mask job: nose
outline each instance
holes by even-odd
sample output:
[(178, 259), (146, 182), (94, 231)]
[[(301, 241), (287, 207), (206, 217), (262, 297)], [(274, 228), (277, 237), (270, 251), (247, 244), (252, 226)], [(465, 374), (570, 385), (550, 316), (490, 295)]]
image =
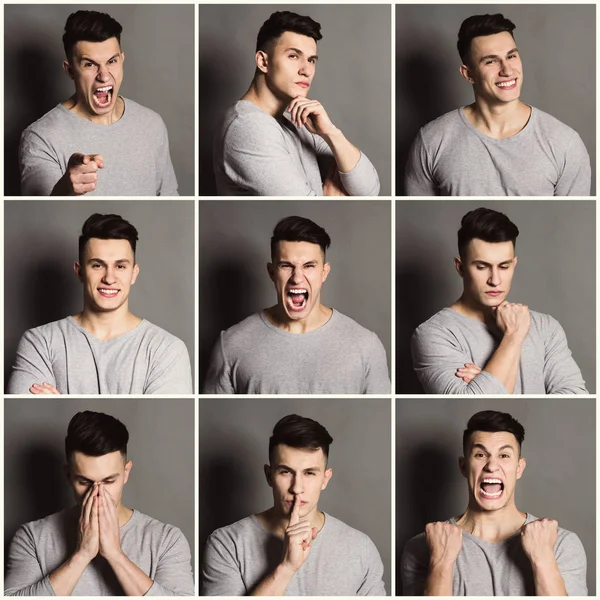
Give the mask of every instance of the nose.
[(309, 77), (313, 74), (314, 65), (304, 58), (300, 63), (299, 70), (299, 74), (304, 76)]
[(497, 470), (498, 468), (498, 463), (496, 458), (494, 457), (489, 457), (489, 458), (485, 465), (484, 470), (488, 472), (493, 472)]
[(96, 77), (99, 81), (104, 82), (108, 81), (110, 76), (110, 74), (107, 66), (105, 65), (99, 65), (98, 68), (97, 77)]
[(110, 285), (116, 282), (115, 271), (112, 267), (107, 267), (104, 272), (102, 279), (103, 282)]
[(494, 267), (491, 271), (490, 276), (488, 280), (488, 284), (494, 287), (496, 287), (500, 285), (501, 281), (500, 271), (498, 268)]
[(291, 283), (295, 285), (299, 284), (301, 282), (303, 278), (303, 274), (301, 269), (299, 268), (294, 268), (291, 275)]
[(511, 63), (506, 59), (501, 61), (501, 69), (500, 74), (508, 77), (512, 75), (513, 73), (513, 69)]
[(301, 475), (298, 474), (293, 477), (291, 484), (290, 491), (295, 495), (299, 495), (303, 493), (303, 481)]

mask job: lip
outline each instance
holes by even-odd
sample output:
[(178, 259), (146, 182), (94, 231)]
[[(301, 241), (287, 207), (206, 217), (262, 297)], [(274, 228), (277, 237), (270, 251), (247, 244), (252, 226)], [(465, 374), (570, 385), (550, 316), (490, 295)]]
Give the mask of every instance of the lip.
[(499, 296), (503, 294), (503, 291), (486, 291), (485, 293), (490, 296), (495, 297)]
[[(108, 298), (109, 299), (117, 297), (120, 291), (119, 289), (104, 287), (106, 288), (97, 288), (98, 293), (104, 298)], [(107, 294), (102, 290), (113, 290), (117, 293)]]
[(310, 86), (310, 84), (306, 82), (296, 82), (296, 85), (300, 85), (298, 86), (305, 88), (303, 89), (308, 89)]
[[(501, 80), (503, 81), (496, 82), (495, 86), (499, 89), (505, 91), (509, 91), (515, 89), (517, 85), (518, 79), (518, 78), (514, 77), (516, 78), (505, 80)], [(507, 86), (499, 86), (498, 83), (506, 83), (510, 81), (514, 81), (513, 85)]]
[[(484, 477), (478, 481), (477, 485), (478, 495), (482, 500), (489, 501), (494, 501), (503, 498), (504, 493), (505, 489), (505, 485), (504, 481), (500, 478), (496, 477)], [(486, 479), (491, 479), (499, 481), (502, 487), (499, 494), (492, 496), (487, 494), (483, 491), (482, 484)]]
[[(294, 500), (290, 500), (286, 501), (286, 504), (290, 504), (288, 505), (293, 506), (294, 502)], [(308, 502), (301, 500), (300, 503), (301, 507), (302, 506), (308, 503)]]

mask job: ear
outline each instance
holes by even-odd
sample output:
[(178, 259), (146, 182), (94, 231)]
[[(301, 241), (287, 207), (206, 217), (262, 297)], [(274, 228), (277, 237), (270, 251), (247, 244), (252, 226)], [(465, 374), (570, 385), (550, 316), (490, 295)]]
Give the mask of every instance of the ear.
[(131, 282), (132, 286), (135, 282), (138, 276), (139, 272), (139, 265), (136, 263), (133, 268), (133, 273)]
[(268, 70), (268, 57), (267, 53), (261, 50), (257, 50), (255, 57), (255, 62), (257, 67), (261, 72), (266, 73)]
[(267, 482), (270, 487), (273, 487), (273, 484), (271, 474), (271, 469), (270, 465), (265, 464), (264, 467), (264, 471), (265, 477)]
[(526, 460), (524, 457), (520, 457), (517, 469), (517, 479), (520, 479), (526, 467)]
[(122, 62), (123, 64), (125, 60), (125, 53), (123, 52), (121, 52), (121, 56)]
[(321, 486), (321, 491), (325, 490), (332, 475), (332, 470), (333, 469), (329, 468), (325, 470), (323, 482)]
[(460, 471), (463, 477), (467, 478), (466, 467), (466, 463), (465, 458), (461, 456), (458, 460), (459, 468)]
[(75, 261), (73, 267), (74, 267), (74, 271), (77, 277), (82, 284), (84, 281), (83, 269), (78, 261)]
[(461, 64), (459, 68), (460, 73), (463, 77), (468, 83), (473, 84), (474, 80), (471, 75), (469, 68), (465, 64)]
[(275, 268), (273, 264), (269, 262), (267, 265), (267, 270), (270, 278), (274, 283), (275, 279)]
[(330, 263), (328, 262), (327, 261), (324, 265), (323, 271), (322, 282), (323, 283), (325, 282), (329, 274), (330, 270)]
[(125, 464), (124, 479), (124, 484), (127, 483), (131, 469), (132, 469), (132, 461), (130, 460)]
[(518, 261), (518, 257), (516, 256), (514, 257), (513, 268), (517, 268), (516, 267)]
[(464, 270), (464, 266), (461, 259), (458, 257), (454, 257), (454, 265), (457, 272), (461, 278), (463, 278), (465, 274)]
[(66, 74), (72, 79), (74, 78), (73, 74), (73, 70), (71, 64), (66, 60), (65, 59), (62, 63), (62, 67)]

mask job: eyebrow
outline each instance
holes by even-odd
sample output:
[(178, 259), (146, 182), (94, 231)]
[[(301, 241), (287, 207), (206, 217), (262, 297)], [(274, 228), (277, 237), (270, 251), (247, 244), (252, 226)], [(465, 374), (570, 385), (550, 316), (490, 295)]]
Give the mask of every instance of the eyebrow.
[[(95, 60), (88, 57), (87, 58), (85, 55), (80, 58), (80, 62), (90, 62), (96, 65), (99, 65), (98, 61)], [(118, 58), (120, 53), (117, 53), (112, 56), (105, 62), (107, 62), (115, 58)]]
[[(296, 470), (293, 469), (287, 465), (283, 464), (279, 464), (278, 466), (277, 464), (277, 469), (285, 469), (290, 471), (291, 472), (296, 473)], [(316, 466), (312, 466), (314, 467), (309, 467), (302, 469), (303, 472), (310, 471), (321, 471), (320, 467)]]
[[(491, 453), (489, 451), (483, 444), (479, 443), (475, 443), (474, 445), (473, 443), (473, 448), (478, 448), (484, 450), (487, 454)], [(515, 450), (513, 446), (509, 444), (505, 444), (498, 449), (500, 451), (507, 449)]]
[[(90, 258), (87, 262), (88, 264), (93, 262), (97, 262), (102, 264), (104, 265), (108, 264), (103, 260), (98, 258)], [(114, 260), (114, 264), (130, 264), (131, 260), (124, 258), (123, 259), (119, 259), (115, 261)]]
[[(485, 60), (492, 58), (497, 58), (501, 55), (494, 54), (490, 54), (484, 56), (480, 58), (480, 63), (484, 61)], [(506, 52), (505, 56), (509, 55), (515, 52), (518, 52), (518, 50), (515, 46), (514, 48), (507, 52)]]
[[(285, 52), (290, 51), (290, 50), (295, 52), (301, 55), (305, 55), (305, 53), (301, 50), (297, 48), (293, 47), (290, 47), (285, 50)], [(313, 55), (309, 56), (309, 59), (313, 59), (318, 60), (318, 55)]]

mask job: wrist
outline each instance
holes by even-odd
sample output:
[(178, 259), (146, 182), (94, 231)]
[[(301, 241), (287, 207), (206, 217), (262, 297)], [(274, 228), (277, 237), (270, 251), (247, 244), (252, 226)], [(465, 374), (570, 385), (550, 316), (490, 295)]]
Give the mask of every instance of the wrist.
[(73, 554), (70, 559), (71, 564), (84, 568), (94, 559), (97, 554), (92, 554), (80, 548), (78, 548)]
[(448, 557), (444, 557), (437, 559), (431, 557), (429, 564), (429, 573), (436, 572), (440, 574), (446, 574), (452, 572), (456, 561), (456, 559), (446, 558)]
[(326, 133), (322, 133), (321, 136), (327, 144), (331, 147), (339, 141), (345, 139), (343, 134), (341, 130), (332, 124), (332, 129)]
[(556, 558), (552, 549), (546, 551), (537, 553), (529, 557), (533, 569), (540, 569), (557, 568)]
[(110, 551), (102, 551), (101, 554), (111, 566), (115, 566), (124, 561), (124, 560), (128, 560), (126, 556), (120, 547), (119, 547), (114, 550)]
[(284, 561), (276, 567), (274, 573), (274, 577), (278, 580), (284, 582), (289, 582), (292, 578), (298, 569), (295, 568), (290, 564)]
[(526, 337), (527, 337), (528, 331), (516, 330), (511, 331), (505, 331), (503, 335), (503, 340), (505, 343), (517, 346), (522, 346)]

